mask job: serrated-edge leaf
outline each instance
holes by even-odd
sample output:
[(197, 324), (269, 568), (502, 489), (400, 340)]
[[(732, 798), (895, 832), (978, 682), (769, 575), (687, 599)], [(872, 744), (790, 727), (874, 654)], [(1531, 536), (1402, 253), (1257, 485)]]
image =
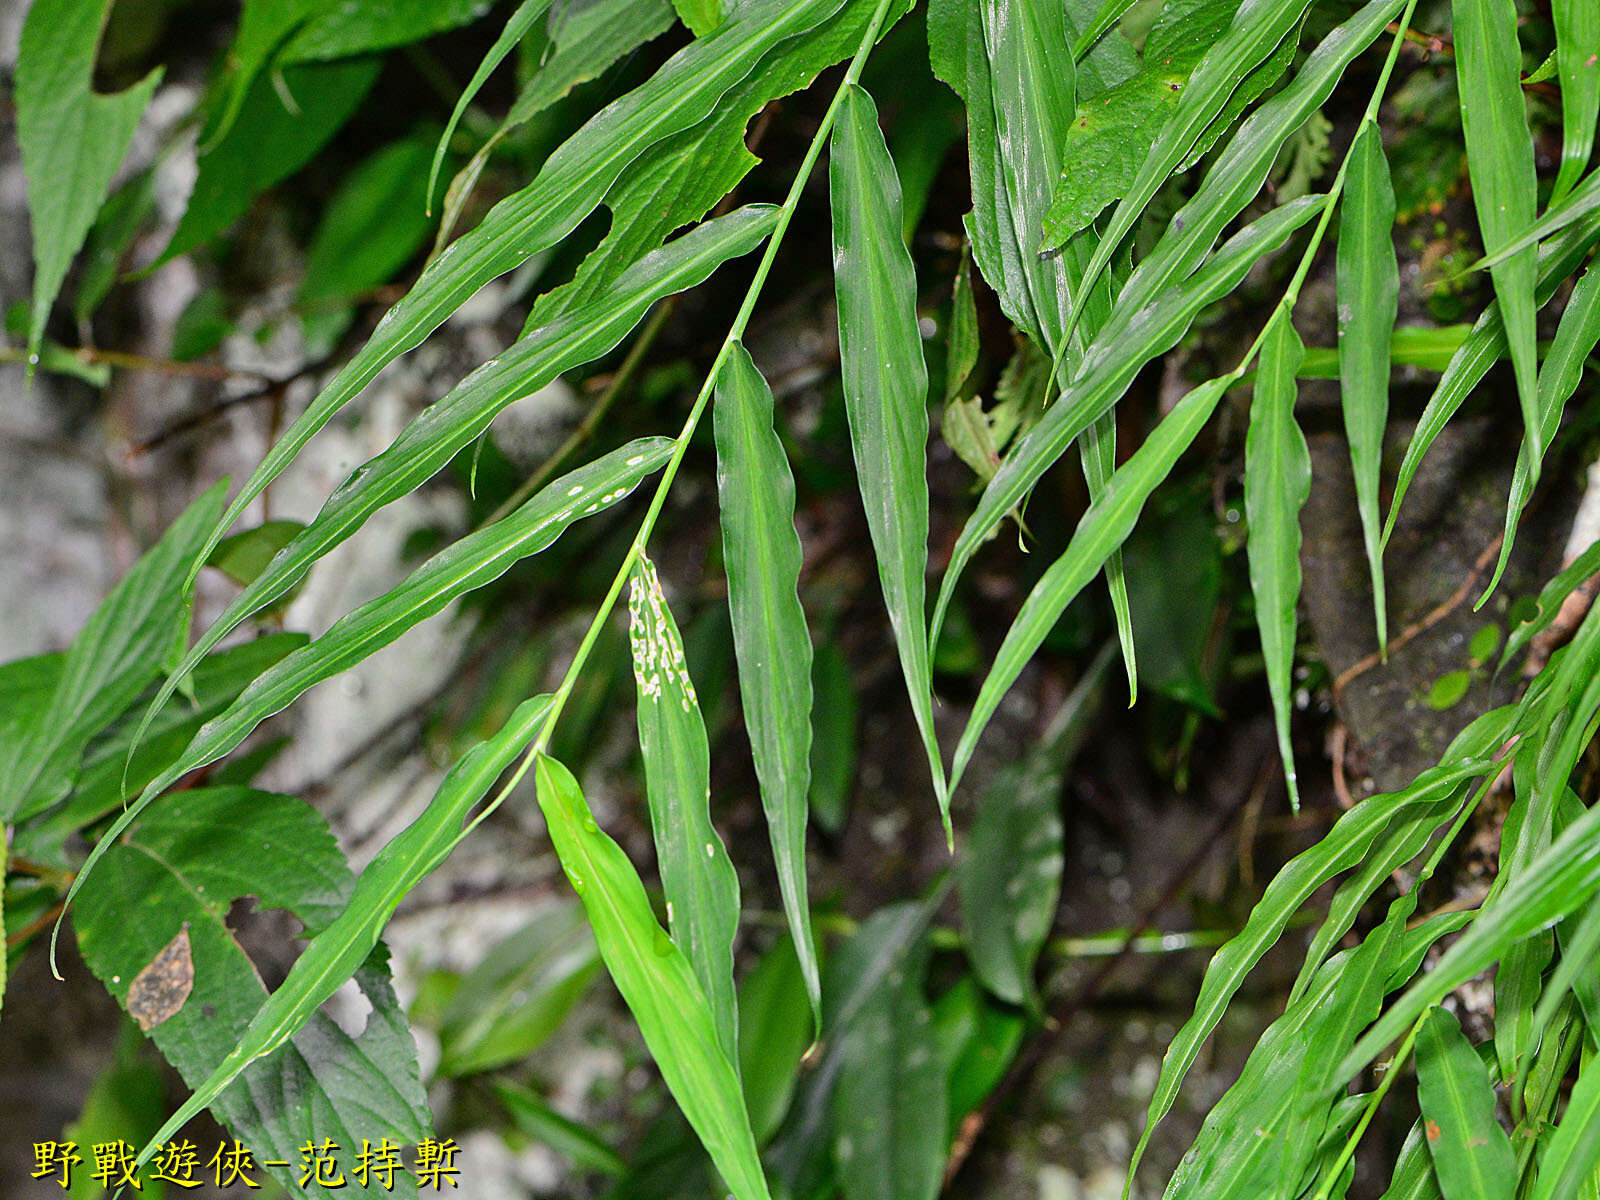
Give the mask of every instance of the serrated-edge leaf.
[(914, 714), (920, 730), (948, 840), (952, 839), (943, 766), (933, 724), (931, 666), (924, 607), (929, 505), (926, 477), (927, 375), (916, 309), (916, 281), (911, 257), (901, 234), (901, 204), (898, 180), (869, 95), (854, 84), (843, 90), (831, 143), (830, 178), (841, 361), (846, 407), (858, 480), (887, 607)]
[(728, 582), (728, 602), (741, 684), (740, 695), (783, 904), (814, 1019), (820, 1027), (820, 972), (815, 951), (806, 882), (805, 844), (811, 776), (812, 646), (798, 592), (803, 553), (794, 523), (795, 485), (774, 421), (775, 402), (770, 390), (742, 344), (735, 342), (716, 382), (713, 412), (724, 563)]
[(1227, 34), (1208, 51), (1192, 72), (1172, 116), (1163, 127), (1130, 188), (1114, 210), (1083, 276), (1081, 288), (1092, 288), (1110, 263), (1111, 257), (1168, 176), (1183, 162), (1212, 121), (1216, 118), (1243, 77), (1268, 58), (1299, 23), (1312, 0), (1244, 0)]
[(26, 175), (35, 268), (26, 339), (30, 364), (37, 359), (49, 314), (71, 262), (82, 246), (161, 75), (159, 68), (120, 94), (106, 95), (92, 91), (94, 61), (111, 0), (34, 0), (22, 25), (14, 78), (17, 135)]
[(141, 1150), (138, 1161), (142, 1164), (193, 1116), (213, 1102), (249, 1065), (283, 1045), (366, 960), (399, 902), (446, 858), (465, 833), (462, 822), (532, 735), (548, 710), (550, 697), (541, 695), (522, 704), (495, 736), (473, 748), (447, 773), (425, 811), (381, 849), (357, 880), (341, 912), (305, 946), (281, 985), (261, 1005), (237, 1045)]
[(683, 652), (683, 644), (652, 561), (639, 553), (630, 583), (629, 633), (637, 695), (637, 724), (645, 772), (650, 818), (671, 935), (691, 964), (709, 1004), (725, 1056), (736, 1064), (738, 1039), (732, 946), (739, 922), (739, 886), (736, 872), (710, 816), (709, 751), (705, 726)]
[(555, 848), (570, 881), (580, 895), (611, 977), (630, 1009), (670, 1091), (737, 1200), (769, 1200), (769, 1194), (735, 1069), (721, 1048), (712, 1013), (689, 962), (656, 921), (639, 876), (620, 848), (596, 824), (576, 781), (561, 764), (541, 753), (536, 762), (537, 795)]
[(1387, 425), (1392, 334), (1398, 311), (1398, 264), (1393, 241), (1396, 202), (1378, 124), (1372, 121), (1361, 126), (1349, 155), (1337, 251), (1338, 333), (1342, 411), (1373, 595), (1378, 647), (1385, 652), (1388, 642), (1379, 499), (1383, 435)]
[(518, 561), (549, 546), (573, 523), (623, 499), (670, 456), (672, 442), (662, 437), (635, 441), (550, 483), (511, 515), (462, 538), (426, 562), (394, 588), (341, 617), (325, 634), (265, 670), (222, 715), (202, 726), (183, 754), (151, 782), (96, 844), (68, 890), (64, 907), (69, 905), (99, 859), (129, 822), (184, 774), (233, 750), (263, 720), (287, 706), (312, 686), (352, 666), (465, 593), (495, 580)]
[(198, 548), (221, 507), (227, 486), (224, 480), (193, 502), (148, 553), (144, 554), (98, 606), (67, 651), (49, 698), (39, 702), (10, 733), (0, 751), (0, 818), (17, 821), (36, 814), (62, 798), (89, 740), (139, 696), (183, 629), (181, 575), (198, 559)]
[(1297, 608), (1301, 583), (1299, 513), (1309, 496), (1311, 471), (1308, 447), (1293, 415), (1298, 392), (1296, 373), (1304, 350), (1286, 309), (1279, 309), (1263, 340), (1246, 441), (1245, 506), (1247, 516), (1249, 573), (1283, 769), (1292, 809), (1299, 811), (1299, 793), (1290, 735)]

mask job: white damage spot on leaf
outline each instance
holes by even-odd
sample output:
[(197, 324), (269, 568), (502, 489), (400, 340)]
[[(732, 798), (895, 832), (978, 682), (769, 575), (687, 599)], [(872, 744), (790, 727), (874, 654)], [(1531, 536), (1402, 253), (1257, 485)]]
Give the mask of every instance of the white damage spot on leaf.
[(641, 697), (660, 702), (665, 687), (672, 687), (686, 713), (698, 700), (687, 669), (681, 642), (668, 614), (658, 575), (649, 559), (641, 555), (630, 584), (630, 640), (635, 677)]

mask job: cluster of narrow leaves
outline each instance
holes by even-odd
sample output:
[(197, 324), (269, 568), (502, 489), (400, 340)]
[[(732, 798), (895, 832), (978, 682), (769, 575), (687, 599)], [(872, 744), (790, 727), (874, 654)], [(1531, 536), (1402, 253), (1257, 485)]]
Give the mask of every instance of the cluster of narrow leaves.
[[(1493, 303), (1448, 349), (1383, 524), (1379, 484), (1397, 314), (1396, 204), (1378, 116), (1417, 2), (1368, 0), (1302, 48), (1312, 0), (1168, 0), (1136, 51), (1117, 0), (930, 0), (924, 15), (930, 69), (963, 104), (971, 188), (970, 257), (1041, 369), (1012, 378), (1027, 403), (986, 409), (972, 390), (977, 326), (964, 264), (951, 320), (946, 434), (985, 482), (927, 613), (929, 376), (901, 175), (861, 75), (871, 49), (913, 6), (904, 0), (523, 0), (461, 98), (431, 161), (419, 131), (368, 161), (313, 246), (302, 301), (350, 301), (418, 252), (452, 137), (493, 70), (526, 42), (539, 66), (444, 194), (434, 253), (414, 283), (290, 425), (226, 506), (221, 485), (199, 499), (108, 597), (70, 650), (0, 667), (0, 812), (14, 854), (67, 871), (69, 833), (93, 827), (99, 837), (64, 891), (86, 960), (195, 1090), (140, 1151), (141, 1162), (206, 1106), (258, 1148), (288, 1152), (316, 1131), (415, 1143), (430, 1127), (413, 1051), (388, 984), (381, 930), (402, 900), (531, 771), (551, 840), (593, 934), (564, 958), (530, 930), (539, 951), (487, 965), (445, 1015), (447, 1073), (505, 1062), (559, 1016), (603, 962), (705, 1158), (680, 1136), (663, 1156), (705, 1195), (708, 1163), (737, 1199), (919, 1200), (939, 1193), (954, 1133), (998, 1081), (1041, 1008), (1034, 972), (1059, 898), (1063, 837), (1055, 799), (1105, 672), (1100, 661), (1036, 747), (983, 796), (955, 883), (972, 973), (930, 1003), (928, 926), (944, 892), (874, 913), (825, 964), (808, 905), (804, 843), (812, 798), (837, 775), (811, 744), (816, 696), (839, 670), (807, 628), (791, 475), (772, 394), (743, 341), (769, 271), (825, 151), (844, 409), (877, 576), (940, 818), (954, 846), (950, 799), (1000, 703), (1075, 597), (1105, 576), (1130, 692), (1140, 674), (1123, 548), (1148, 499), (1252, 370), (1244, 478), (1250, 584), (1289, 795), (1298, 804), (1290, 725), (1308, 453), (1295, 413), (1298, 377), (1316, 372), (1293, 322), (1301, 288), (1337, 218), (1338, 373), (1380, 648), (1387, 639), (1381, 551), (1426, 450), (1496, 361), (1510, 361), (1524, 424), (1501, 561), (1600, 331), (1600, 283), (1577, 273), (1600, 240), (1600, 182), (1589, 167), (1600, 103), (1600, 23), (1590, 0), (1553, 0), (1562, 162), (1542, 216), (1511, 0), (1455, 0), (1451, 7), (1461, 112)], [(1314, 893), (1343, 875), (1289, 1001), (1169, 1182), (1172, 1197), (1344, 1195), (1360, 1139), (1398, 1072), (1361, 1095), (1347, 1089), (1395, 1041), (1416, 1061), (1420, 1126), (1395, 1165), (1392, 1197), (1577, 1196), (1592, 1188), (1600, 1146), (1599, 993), (1584, 968), (1600, 940), (1600, 818), (1568, 786), (1600, 719), (1600, 616), (1592, 613), (1514, 703), (1479, 718), (1409, 787), (1362, 801), (1274, 879), (1242, 930), (1212, 960), (1192, 1017), (1170, 1046), (1129, 1175), (1242, 982)], [(319, 818), (299, 800), (250, 790), (245, 739), (303, 694), (622, 502), (659, 472), (652, 498), (559, 688), (521, 704), (449, 770), (428, 807), (353, 880)], [(512, 402), (615, 349), (658, 303), (761, 248), (754, 278), (679, 433), (626, 443), (539, 488), (310, 640), (284, 635), (221, 651), (223, 639), (286, 597), (318, 561), (473, 445)], [(195, 192), (160, 262), (207, 242), (330, 139), (374, 84), (382, 52), (479, 17), (477, 3), (319, 6), (249, 2), (201, 118)], [(37, 0), (24, 27), (16, 97), (38, 268), (26, 328), (31, 362), (72, 259), (88, 241), (78, 311), (103, 292), (150, 199), (147, 177), (104, 201), (157, 76), (111, 97), (90, 90), (104, 0)], [(190, 587), (255, 499), (388, 364), (420, 344), (483, 286), (560, 244), (603, 206), (611, 226), (569, 282), (537, 298), (521, 336), (423, 411), (254, 565), (224, 613), (188, 645)], [(789, 934), (738, 984), (739, 878), (710, 816), (708, 729), (650, 543), (668, 491), (706, 409), (713, 414), (723, 554), (740, 693)], [(1006, 630), (948, 764), (936, 733), (932, 660), (963, 577), (986, 543), (1075, 445), (1091, 503)], [(577, 777), (551, 754), (553, 735), (625, 588), (642, 758), (666, 923), (635, 866), (597, 822)], [(1140, 371), (1291, 242), (1299, 263), (1232, 370), (1192, 385), (1118, 466), (1118, 408)], [(494, 150), (517, 129), (677, 21), (686, 33), (651, 77), (602, 106), (470, 230), (451, 237)], [(709, 216), (756, 163), (743, 138), (755, 112), (848, 59), (784, 202)], [(1419, 891), (1466, 820), (1508, 769), (1514, 795), (1494, 890), (1478, 909), (1415, 920)], [(1379, 66), (1363, 115), (1328, 190), (1272, 203), (1264, 189), (1275, 162), (1365, 54)], [(296, 914), (309, 936), (284, 983), (267, 995), (222, 918), (243, 895)], [(510, 1118), (632, 1193), (662, 1162), (626, 1163), (525, 1090), (501, 1086)], [(1455, 987), (1497, 965), (1495, 1044), (1475, 1049), (1441, 1005)], [(521, 970), (559, 981), (561, 1000), (490, 1037), (468, 999), (510, 1006)], [(1595, 565), (1592, 551), (1551, 584), (1506, 651), (1523, 650)], [(345, 1035), (318, 1008), (353, 978), (374, 1009), (360, 1037)], [(1413, 882), (1357, 944), (1335, 952), (1392, 874), (1422, 858)], [(133, 983), (186, 958), (194, 994), (153, 1010)], [(406, 212), (356, 270), (353, 247), (393, 209)], [(1558, 294), (1566, 301), (1542, 364), (1535, 319)], [(1501, 1128), (1493, 1084), (1506, 1088), (1516, 1136)]]

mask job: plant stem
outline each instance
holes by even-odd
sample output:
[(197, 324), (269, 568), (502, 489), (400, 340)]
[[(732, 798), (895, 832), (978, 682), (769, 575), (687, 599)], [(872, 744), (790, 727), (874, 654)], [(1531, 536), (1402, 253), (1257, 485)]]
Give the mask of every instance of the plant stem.
[(556, 724), (592, 648), (650, 538), (693, 435), (712, 396), (718, 376), (733, 347), (744, 334), (806, 186), (834, 124), (846, 90), (856, 84), (886, 18), (891, 0), (879, 0), (874, 13), (799, 167), (779, 211), (777, 221), (739, 309), (681, 429), (637, 533), (623, 559), (556, 692), (541, 730), (507, 782), (471, 824), (475, 824), (497, 808), (548, 746)]

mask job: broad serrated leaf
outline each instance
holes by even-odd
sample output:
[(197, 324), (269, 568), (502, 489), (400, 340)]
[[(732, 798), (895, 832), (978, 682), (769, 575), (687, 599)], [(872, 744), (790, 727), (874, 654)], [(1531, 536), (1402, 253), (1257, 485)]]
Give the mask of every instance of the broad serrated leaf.
[(858, 481), (895, 641), (913, 710), (923, 741), (947, 838), (952, 838), (942, 760), (933, 727), (930, 654), (924, 616), (929, 502), (926, 478), (927, 376), (916, 311), (916, 281), (911, 257), (901, 236), (900, 190), (870, 96), (853, 84), (843, 91), (831, 144), (830, 177), (834, 256), (843, 383)]
[(86, 238), (162, 73), (154, 71), (125, 91), (110, 96), (94, 92), (91, 84), (97, 50), (111, 0), (34, 0), (22, 25), (13, 81), (17, 134), (26, 176), (34, 261), (34, 279), (27, 324), (27, 345), (31, 363), (40, 352), (46, 321), (69, 267)]
[(315, 935), (296, 960), (284, 982), (258, 1007), (221, 1062), (139, 1153), (144, 1162), (167, 1137), (181, 1129), (190, 1117), (226, 1094), (230, 1084), (257, 1061), (276, 1052), (312, 1019), (318, 1007), (353, 975), (357, 978), (399, 902), (442, 861), (484, 814), (466, 822), (471, 811), (530, 738), (548, 710), (549, 697), (539, 697), (522, 704), (495, 737), (476, 746), (447, 773), (425, 811), (380, 850), (349, 891), (348, 900), (334, 906), (331, 920), (307, 923)]
[(1385, 653), (1388, 641), (1379, 502), (1382, 444), (1387, 421), (1391, 339), (1398, 308), (1398, 265), (1393, 242), (1395, 199), (1378, 125), (1374, 122), (1362, 125), (1349, 154), (1338, 244), (1337, 275), (1341, 403), (1372, 590), (1378, 645)]
[(0, 754), (0, 819), (7, 823), (33, 816), (61, 800), (68, 793), (88, 741), (127, 708), (159, 671), (161, 663), (186, 630), (181, 581), (185, 572), (196, 564), (200, 546), (221, 507), (226, 483), (217, 485), (194, 502), (115, 587), (89, 619), (66, 654), (47, 699), (44, 695), (11, 729)]
[[(1138, 73), (1102, 95), (1079, 104), (1061, 147), (1062, 161), (1049, 210), (1041, 224), (1044, 249), (1056, 249), (1089, 224), (1132, 185), (1160, 131), (1175, 112), (1192, 72), (1207, 52), (1226, 33), (1240, 5), (1232, 0), (1176, 0), (1165, 5), (1146, 40)], [(1191, 162), (1199, 158), (1232, 123), (1227, 114), (1240, 112), (1284, 72), (1295, 47), (1287, 38), (1274, 55), (1244, 77), (1228, 106), (1185, 158)]]
[(1495, 1117), (1496, 1100), (1485, 1064), (1463, 1034), (1455, 1017), (1442, 1008), (1434, 1008), (1422, 1021), (1415, 1040), (1419, 1099), (1426, 1139), (1444, 1200), (1477, 1200), (1492, 1196), (1512, 1196), (1518, 1175), (1510, 1141)]
[[(186, 929), (194, 966), (193, 993), (148, 1032), (164, 1055), (191, 1084), (198, 1084), (231, 1056), (267, 996), (255, 968), (235, 941), (226, 919), (232, 900), (254, 895), (260, 908), (287, 908), (315, 934), (324, 930), (351, 892), (350, 873), (322, 818), (298, 799), (238, 788), (189, 790), (124, 830), (104, 860), (104, 870), (83, 894), (74, 921), (85, 960), (118, 1001), (127, 1005), (130, 984), (175, 934)], [(247, 1069), (242, 1087), (209, 1098), (220, 1120), (264, 1162), (298, 1163), (301, 1146), (330, 1137), (346, 1146), (383, 1137), (408, 1145), (425, 1136), (430, 1126), (409, 1026), (389, 986), (385, 951), (373, 952), (376, 936), (348, 966), (373, 1007), (364, 1031), (354, 1039), (311, 1005), (293, 1042)], [(293, 1196), (336, 1197), (342, 1192), (299, 1180), (299, 1170), (279, 1169), (278, 1179)], [(182, 1125), (170, 1123), (154, 1136), (142, 1159)], [(416, 1196), (415, 1180), (397, 1175), (397, 1194)], [(129, 897), (138, 897), (140, 920), (128, 920)]]
[(739, 886), (734, 867), (710, 818), (709, 748), (697, 696), (686, 666), (682, 642), (652, 562), (641, 553), (632, 572), (629, 606), (629, 637), (637, 691), (638, 731), (644, 765), (652, 831), (671, 935), (693, 968), (711, 1009), (724, 1057), (736, 1063), (737, 1025), (732, 948), (739, 920)]
[(767, 1200), (769, 1194), (734, 1065), (723, 1052), (712, 1011), (689, 962), (656, 921), (638, 874), (619, 847), (597, 826), (574, 777), (556, 761), (540, 753), (536, 765), (538, 801), (563, 868), (583, 902), (608, 971), (630, 1009), (670, 1091), (737, 1200)]
[(1209, 49), (1189, 77), (1178, 102), (1115, 208), (1083, 273), (1079, 300), (1074, 303), (1074, 319), (1083, 309), (1082, 295), (1093, 289), (1123, 239), (1133, 227), (1166, 178), (1188, 160), (1208, 128), (1226, 108), (1243, 78), (1266, 61), (1299, 24), (1311, 0), (1246, 0), (1239, 7), (1226, 34)]
[(1290, 738), (1290, 722), (1297, 609), (1301, 581), (1299, 513), (1310, 493), (1310, 460), (1306, 443), (1293, 415), (1298, 392), (1295, 375), (1304, 349), (1285, 309), (1281, 309), (1264, 336), (1246, 440), (1245, 504), (1248, 526), (1249, 573), (1283, 767), (1292, 809), (1299, 811), (1299, 792)]
[(742, 345), (736, 343), (718, 377), (713, 406), (718, 494), (729, 609), (739, 673), (741, 699), (786, 918), (799, 955), (799, 967), (814, 1014), (820, 1022), (820, 976), (815, 953), (807, 891), (805, 848), (809, 791), (811, 787), (812, 646), (798, 592), (803, 550), (794, 524), (794, 482), (774, 421), (774, 396)]

